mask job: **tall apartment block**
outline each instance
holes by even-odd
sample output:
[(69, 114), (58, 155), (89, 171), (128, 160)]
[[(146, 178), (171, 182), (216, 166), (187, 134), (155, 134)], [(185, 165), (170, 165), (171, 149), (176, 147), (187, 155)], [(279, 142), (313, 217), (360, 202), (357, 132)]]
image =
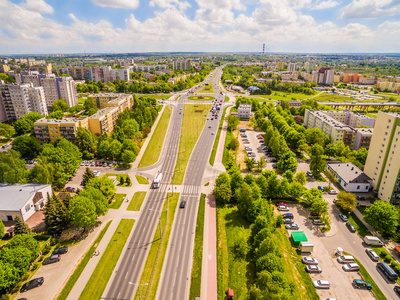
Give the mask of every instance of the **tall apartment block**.
[(378, 197), (384, 201), (394, 201), (398, 202), (400, 198), (400, 114), (396, 113), (386, 113), (379, 110), (374, 130), (379, 134), (374, 134), (372, 137), (371, 144), (364, 169), (365, 174), (372, 178), (372, 188), (378, 193)]
[(318, 84), (325, 85), (333, 84), (334, 82), (334, 70), (330, 68), (321, 68), (317, 71), (312, 74), (316, 77), (314, 81), (318, 83)]
[(57, 77), (54, 75), (48, 75), (44, 76), (39, 74), (40, 83), (44, 90), (46, 97), (47, 106), (48, 110), (50, 110), (54, 102), (62, 97), (66, 102), (69, 107), (74, 106), (78, 104), (77, 94), (75, 82), (71, 77)]
[(291, 72), (295, 72), (297, 69), (297, 64), (295, 63), (289, 63), (288, 67), (288, 71)]
[(352, 149), (357, 150), (362, 147), (367, 149), (371, 146), (369, 145), (374, 129), (370, 128), (353, 128), (363, 125), (374, 127), (375, 119), (367, 117), (363, 115), (357, 114), (347, 111), (328, 111), (306, 110), (305, 112), (304, 123), (307, 128), (320, 128), (324, 134), (330, 136), (333, 143), (341, 141)]
[(184, 70), (184, 71), (189, 69), (191, 65), (190, 63), (190, 59), (182, 59), (178, 60), (174, 60), (173, 65), (173, 70)]

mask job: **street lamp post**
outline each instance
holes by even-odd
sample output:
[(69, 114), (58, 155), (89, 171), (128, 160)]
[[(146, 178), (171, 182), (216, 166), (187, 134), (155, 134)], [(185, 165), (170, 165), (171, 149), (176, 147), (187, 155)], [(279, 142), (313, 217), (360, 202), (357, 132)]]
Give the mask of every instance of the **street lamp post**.
[(148, 286), (148, 283), (142, 284), (138, 284), (130, 282), (127, 282), (132, 285), (138, 286), (139, 295), (139, 299), (141, 300), (140, 286)]

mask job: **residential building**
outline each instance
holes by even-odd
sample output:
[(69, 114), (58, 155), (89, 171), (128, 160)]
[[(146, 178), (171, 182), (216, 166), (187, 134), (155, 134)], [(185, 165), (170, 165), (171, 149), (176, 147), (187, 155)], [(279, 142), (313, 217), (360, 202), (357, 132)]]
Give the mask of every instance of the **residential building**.
[(240, 103), (238, 109), (238, 114), (239, 118), (245, 119), (249, 119), (251, 116), (251, 111), (252, 105), (247, 103)]
[(38, 120), (34, 123), (34, 127), (35, 135), (38, 141), (42, 143), (48, 143), (55, 140), (59, 138), (63, 138), (71, 142), (75, 141), (77, 130), (77, 128), (82, 127), (88, 129), (88, 117), (80, 118), (74, 118), (66, 117), (59, 120), (57, 119), (47, 119), (45, 118)]
[(316, 82), (319, 84), (324, 85), (330, 85), (334, 83), (334, 70), (330, 68), (320, 68), (318, 71), (318, 77)]
[(30, 100), (31, 107), (31, 111), (40, 113), (40, 114), (45, 116), (48, 115), (48, 112), (46, 99), (43, 87), (38, 86), (40, 87), (32, 87), (28, 88), (29, 102)]
[(0, 64), (0, 73), (5, 73), (9, 71), (10, 71), (10, 69), (8, 65), (4, 64)]
[(304, 67), (305, 71), (308, 72), (312, 71), (314, 69), (312, 64), (309, 62), (305, 62)]
[(68, 106), (71, 107), (77, 105), (78, 101), (76, 88), (75, 81), (70, 77), (57, 77), (54, 75), (39, 75), (40, 83), (44, 90), (46, 98), (47, 107), (50, 112), (52, 106), (55, 101), (61, 98), (64, 99)]
[(288, 71), (291, 72), (295, 72), (297, 69), (297, 64), (295, 63), (289, 63), (288, 66)]
[(43, 185), (41, 184), (0, 184), (0, 193), (3, 197), (0, 197), (0, 219), (3, 221), (14, 221), (16, 216), (20, 217), (24, 221), (28, 220), (36, 211), (42, 210), (47, 201), (48, 196), (53, 197), (52, 188), (50, 184)]
[(357, 150), (360, 148), (365, 148), (368, 150), (370, 146), (371, 140), (373, 133), (374, 129), (370, 128), (357, 128), (356, 131), (356, 136), (354, 145), (353, 149), (356, 150)]
[(111, 93), (99, 93), (95, 94), (90, 94), (89, 97), (93, 99), (97, 106), (100, 109), (112, 106), (121, 106), (123, 111), (126, 108), (132, 108), (132, 107), (134, 103), (133, 95), (129, 94)]
[(32, 66), (30, 67), (29, 68), (30, 71), (36, 71), (41, 74), (52, 74), (52, 64), (50, 63), (46, 64), (45, 62), (45, 64)]
[[(300, 101), (287, 101), (289, 105), (289, 109), (291, 107), (300, 108), (302, 104), (302, 102)], [(281, 102), (283, 101), (279, 100), (277, 101), (276, 102), (276, 106), (281, 105)]]
[(379, 111), (377, 117), (374, 129), (375, 135), (374, 133), (371, 139), (371, 143), (364, 169), (364, 171), (368, 176), (372, 178), (372, 187), (377, 193), (379, 198), (385, 201), (393, 201), (398, 202), (400, 198), (400, 145), (400, 114), (396, 113), (388, 113)]
[(276, 68), (279, 70), (281, 70), (285, 69), (286, 63), (284, 62), (277, 62), (276, 64)]
[(364, 193), (369, 192), (371, 185), (371, 178), (364, 173), (356, 166), (352, 163), (348, 162), (340, 162), (338, 163), (328, 163), (327, 168), (334, 176), (336, 180), (345, 191), (347, 192)]
[(375, 122), (375, 118), (369, 117), (365, 115), (348, 111), (340, 111), (336, 110), (334, 111), (324, 111), (324, 113), (341, 122), (345, 123), (345, 124), (356, 128), (362, 126), (374, 127)]
[(98, 136), (99, 136), (106, 132), (113, 132), (116, 125), (116, 121), (119, 115), (122, 111), (120, 107), (116, 106), (110, 106), (112, 107), (107, 107), (100, 110), (93, 115), (89, 117), (88, 116), (89, 131)]
[(174, 60), (173, 65), (173, 70), (181, 70), (185, 71), (189, 69), (191, 65), (190, 63), (190, 59), (181, 59), (177, 60)]
[(134, 65), (129, 67), (131, 73), (132, 72), (143, 72), (160, 71), (168, 71), (168, 65), (166, 64), (148, 65), (136, 65), (136, 64)]

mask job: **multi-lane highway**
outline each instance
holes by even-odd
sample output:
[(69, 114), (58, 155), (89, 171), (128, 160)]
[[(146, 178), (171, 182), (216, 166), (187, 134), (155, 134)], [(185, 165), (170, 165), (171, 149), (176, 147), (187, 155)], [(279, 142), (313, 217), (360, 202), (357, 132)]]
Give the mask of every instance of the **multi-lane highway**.
[[(185, 200), (186, 204), (185, 208), (177, 210), (175, 215), (174, 222), (170, 238), (157, 293), (157, 299), (164, 300), (188, 299), (190, 284), (191, 270), (193, 255), (194, 238), (201, 184), (205, 168), (207, 165), (217, 131), (220, 119), (211, 120), (210, 115), (205, 126), (192, 153), (188, 164), (183, 183), (183, 192), (180, 196), (180, 201)], [(221, 69), (218, 69), (215, 77), (212, 83), (218, 98), (224, 100), (224, 96), (220, 94), (220, 90), (218, 85)], [(223, 109), (221, 109), (219, 115), (221, 118)], [(214, 136), (211, 132), (215, 132)]]
[(159, 170), (163, 173), (163, 178), (162, 183), (159, 189), (153, 189), (149, 192), (148, 199), (142, 208), (140, 217), (136, 222), (132, 236), (128, 242), (127, 247), (120, 258), (118, 263), (103, 295), (102, 299), (133, 299), (136, 290), (136, 286), (129, 283), (138, 283), (140, 278), (145, 261), (152, 242), (155, 230), (158, 223), (159, 215), (156, 211), (161, 211), (166, 197), (168, 187), (176, 162), (181, 131), (182, 115), (178, 113), (183, 106), (183, 101), (179, 99), (177, 105), (177, 109), (174, 109), (171, 117), (169, 133), (166, 139), (164, 160)]

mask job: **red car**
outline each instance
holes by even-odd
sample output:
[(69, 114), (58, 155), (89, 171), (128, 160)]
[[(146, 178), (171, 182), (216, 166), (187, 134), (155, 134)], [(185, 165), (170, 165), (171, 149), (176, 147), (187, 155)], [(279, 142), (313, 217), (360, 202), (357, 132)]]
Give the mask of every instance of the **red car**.
[(276, 203), (276, 205), (277, 207), (282, 206), (287, 206), (287, 204), (283, 202), (280, 202)]
[(265, 139), (261, 136), (259, 136), (258, 139), (260, 140)]

